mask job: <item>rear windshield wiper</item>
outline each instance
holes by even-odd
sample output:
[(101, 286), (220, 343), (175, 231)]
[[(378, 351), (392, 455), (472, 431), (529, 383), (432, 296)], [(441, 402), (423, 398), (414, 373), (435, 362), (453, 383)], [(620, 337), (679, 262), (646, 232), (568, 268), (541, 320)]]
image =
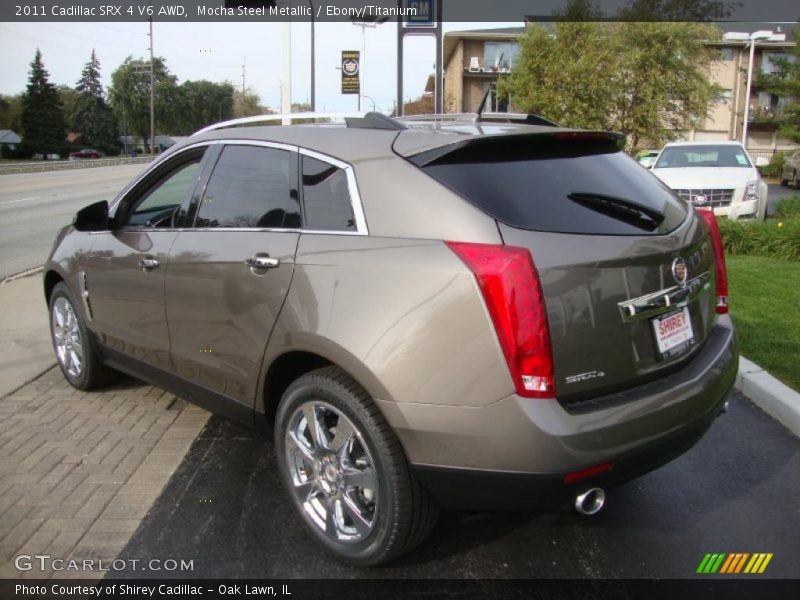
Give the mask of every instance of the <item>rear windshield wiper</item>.
[(566, 196), (571, 200), (585, 207), (648, 232), (654, 231), (665, 220), (665, 215), (651, 208), (647, 207), (628, 199), (592, 192), (572, 192)]

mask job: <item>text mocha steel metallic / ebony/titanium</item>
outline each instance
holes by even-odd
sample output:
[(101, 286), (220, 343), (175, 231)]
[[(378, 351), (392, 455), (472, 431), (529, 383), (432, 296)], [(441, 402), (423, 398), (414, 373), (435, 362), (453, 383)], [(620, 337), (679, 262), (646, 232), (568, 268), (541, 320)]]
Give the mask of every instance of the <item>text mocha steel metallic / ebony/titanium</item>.
[(502, 509), (572, 505), (588, 515), (601, 510), (609, 488), (668, 462), (696, 443), (721, 411), (737, 375), (737, 347), (727, 308), (727, 280), (720, 236), (713, 213), (696, 210), (620, 150), (620, 135), (560, 128), (527, 115), (464, 115), (394, 119), (372, 113), (335, 116), (303, 115), (304, 124), (268, 126), (254, 122), (288, 117), (250, 118), (209, 127), (167, 151), (111, 202), (87, 206), (59, 234), (43, 273), (56, 357), (66, 379), (79, 390), (96, 389), (121, 371), (163, 387), (213, 411), (272, 432), (286, 496), (315, 539), (342, 560), (359, 565), (381, 564), (416, 546), (433, 527), (439, 508)]

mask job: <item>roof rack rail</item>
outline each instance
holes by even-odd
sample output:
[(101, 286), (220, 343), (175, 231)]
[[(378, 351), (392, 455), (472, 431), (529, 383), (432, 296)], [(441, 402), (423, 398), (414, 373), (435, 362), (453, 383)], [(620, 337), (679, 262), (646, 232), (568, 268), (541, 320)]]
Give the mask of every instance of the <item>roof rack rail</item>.
[(201, 129), (192, 135), (198, 135), (210, 131), (244, 125), (274, 122), (278, 121), (284, 123), (296, 120), (343, 120), (348, 127), (357, 128), (382, 129), (392, 130), (405, 129), (404, 125), (387, 116), (377, 112), (349, 112), (335, 113), (302, 112), (293, 113), (258, 115), (233, 119), (213, 124)]
[(457, 113), (414, 115), (400, 117), (396, 117), (397, 120), (404, 122), (420, 121), (423, 122), (465, 122), (469, 123), (492, 122), (501, 122), (560, 127), (562, 126), (540, 115), (520, 113), (506, 113), (492, 112), (479, 115), (476, 113)]

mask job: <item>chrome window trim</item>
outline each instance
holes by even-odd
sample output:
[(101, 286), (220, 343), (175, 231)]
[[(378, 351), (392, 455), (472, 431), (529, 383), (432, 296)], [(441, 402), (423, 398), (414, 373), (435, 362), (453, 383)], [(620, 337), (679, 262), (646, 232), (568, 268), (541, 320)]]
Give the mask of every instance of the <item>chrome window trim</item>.
[[(270, 232), (300, 233), (334, 235), (365, 236), (369, 234), (362, 202), (357, 183), (353, 166), (341, 160), (322, 153), (294, 145), (282, 143), (258, 140), (236, 139), (221, 139), (217, 140), (205, 140), (188, 145), (172, 153), (160, 157), (155, 161), (117, 195), (109, 207), (114, 209), (136, 185), (167, 160), (203, 146), (222, 145), (243, 145), (265, 147), (289, 151), (325, 162), (343, 170), (346, 174), (351, 205), (356, 223), (356, 231), (270, 228), (170, 228), (169, 231), (229, 231)], [(126, 228), (125, 231), (153, 231), (155, 228)]]
[(341, 169), (345, 172), (347, 178), (350, 201), (356, 223), (356, 231), (344, 231), (332, 230), (329, 232), (334, 233), (354, 235), (368, 235), (368, 229), (361, 199), (352, 165), (324, 154), (304, 148), (299, 148), (299, 154), (324, 162)]

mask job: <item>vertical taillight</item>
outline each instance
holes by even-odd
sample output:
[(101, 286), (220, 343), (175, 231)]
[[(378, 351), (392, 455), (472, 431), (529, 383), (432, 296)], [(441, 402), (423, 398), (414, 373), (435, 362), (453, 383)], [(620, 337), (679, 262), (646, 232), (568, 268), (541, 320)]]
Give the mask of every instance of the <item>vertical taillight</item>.
[(721, 314), (728, 314), (728, 281), (722, 239), (718, 224), (712, 209), (696, 209), (696, 213), (704, 220), (709, 232), (709, 236), (714, 254), (716, 275), (716, 313)]
[(524, 248), (508, 246), (453, 242), (446, 242), (474, 274), (491, 317), (517, 392), (521, 396), (531, 398), (552, 398), (554, 394), (553, 363), (547, 317), (541, 285), (530, 252)]

